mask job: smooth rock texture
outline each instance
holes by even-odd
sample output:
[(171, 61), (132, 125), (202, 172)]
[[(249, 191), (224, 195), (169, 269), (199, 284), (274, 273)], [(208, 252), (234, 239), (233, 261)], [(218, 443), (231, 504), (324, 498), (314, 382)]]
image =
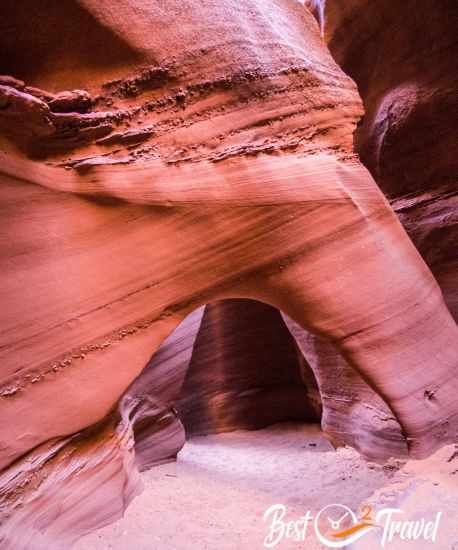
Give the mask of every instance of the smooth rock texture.
[(313, 372), (308, 365), (301, 362), (301, 356), (278, 311), (270, 306), (249, 300), (225, 300), (207, 305), (194, 347), (191, 361), (182, 387), (177, 409), (188, 436), (222, 432), (238, 429), (257, 429), (282, 421), (302, 421), (318, 423), (321, 418), (321, 399)]
[[(458, 260), (455, 243), (457, 239), (457, 142), (454, 138), (458, 109), (456, 98), (457, 73), (456, 23), (458, 19), (457, 5), (453, 1), (379, 2), (329, 0), (326, 4), (326, 38), (332, 53), (347, 74), (355, 79), (363, 99), (366, 113), (355, 133), (355, 148), (386, 194), (401, 221), (438, 280), (447, 304), (456, 320), (458, 312)], [(380, 439), (385, 430), (366, 430), (366, 436), (357, 441), (348, 426), (351, 417), (350, 410), (362, 412), (379, 401), (371, 389), (346, 362), (333, 345), (302, 332), (302, 349), (312, 365), (319, 365), (324, 373), (339, 372), (339, 379), (333, 383), (331, 376), (326, 376), (327, 394), (333, 394), (333, 405), (328, 408), (324, 405), (324, 425), (335, 440), (355, 446), (372, 458), (376, 458), (374, 442), (378, 439), (380, 456), (391, 442)], [(425, 401), (434, 400), (434, 389), (425, 392)], [(367, 438), (375, 438), (368, 447)], [(357, 421), (360, 428), (368, 424)], [(380, 403), (375, 417), (380, 415)]]
[[(443, 300), (439, 286), (372, 177), (376, 175), (390, 199), (394, 188), (411, 193), (416, 174), (396, 182), (391, 162), (409, 129), (411, 105), (428, 112), (428, 93), (387, 96), (388, 88), (378, 83), (369, 94), (356, 65), (371, 62), (351, 53), (352, 67), (345, 62), (346, 47), (355, 43), (351, 20), (357, 29), (376, 24), (374, 2), (361, 23), (362, 5), (329, 0), (323, 20), (322, 3), (305, 6), (289, 0), (193, 1), (124, 0), (114, 5), (107, 0), (19, 5), (8, 0), (0, 8), (0, 47), (6, 55), (0, 66), (0, 254), (1, 258), (0, 409), (2, 428), (0, 443), (2, 544), (7, 548), (57, 548), (120, 514), (133, 496), (137, 471), (174, 457), (185, 441), (184, 428), (173, 408), (179, 399), (191, 430), (215, 431), (245, 423), (255, 428), (288, 415), (316, 419), (320, 409), (314, 379), (322, 395), (323, 425), (337, 443), (350, 443), (366, 455), (380, 459), (393, 455), (423, 457), (457, 438), (458, 329)], [(428, 249), (436, 218), (447, 235), (451, 217), (437, 212), (453, 205), (441, 182), (433, 191), (441, 200), (431, 205), (428, 186), (417, 196), (394, 203), (416, 240)], [(231, 417), (227, 391), (242, 392), (283, 380), (289, 384), (287, 397), (277, 385), (266, 405), (256, 399), (248, 405), (266, 407), (255, 420)], [(259, 344), (247, 346), (250, 334), (275, 332), (269, 359), (281, 357), (285, 373), (260, 375), (262, 360), (245, 380), (240, 371)], [(81, 481), (92, 507), (106, 499), (105, 515), (80, 518), (61, 494)], [(200, 381), (211, 377), (211, 357), (222, 350), (213, 388), (223, 405), (214, 417), (202, 412), (211, 402)], [(34, 510), (39, 498), (64, 503), (38, 523), (42, 539), (35, 537)], [(388, 129), (394, 137), (383, 143), (382, 133), (394, 97), (401, 113)], [(346, 73), (358, 82), (368, 114), (356, 134), (356, 147), (372, 174), (361, 164), (353, 145), (353, 136), (364, 110), (355, 83)], [(43, 481), (39, 487), (21, 482), (31, 461)], [(315, 375), (300, 357), (277, 311), (281, 311)], [(443, 276), (434, 252), (429, 253), (432, 266), (451, 286), (450, 258)], [(432, 99), (433, 115), (449, 95), (444, 86)], [(85, 474), (77, 477), (67, 465), (67, 448)], [(29, 505), (21, 510), (17, 507), (15, 483), (19, 484)], [(434, 169), (449, 173), (453, 164), (444, 157)], [(325, 30), (339, 67), (320, 36), (320, 25)], [(267, 304), (240, 307), (234, 300), (249, 299)], [(411, 205), (419, 208), (426, 223), (417, 224)], [(233, 338), (237, 349), (226, 348), (221, 334)], [(374, 142), (385, 152), (373, 163)], [(248, 326), (260, 314), (264, 323)], [(61, 481), (46, 489), (53, 475)], [(409, 164), (401, 148), (400, 162)], [(380, 45), (389, 39), (381, 31)]]
[(134, 403), (125, 399), (119, 406), (121, 416), (117, 412), (99, 424), (70, 437), (51, 440), (35, 448), (0, 473), (0, 507), (1, 521), (0, 538), (2, 549), (11, 550), (58, 548), (69, 548), (79, 537), (121, 517), (132, 498), (141, 491), (142, 486), (135, 463), (134, 442), (131, 423), (135, 420)]
[(457, 209), (458, 149), (456, 137), (456, 124), (458, 120), (458, 101), (456, 91), (458, 84), (458, 47), (456, 41), (456, 26), (458, 22), (458, 5), (452, 0), (426, 0), (399, 2), (391, 0), (381, 3), (374, 2), (330, 0), (327, 5), (327, 23), (329, 47), (336, 60), (356, 82), (363, 99), (366, 114), (355, 134), (355, 148), (383, 191), (389, 198), (401, 221), (439, 282), (447, 304), (455, 318), (458, 314), (457, 292), (458, 270), (458, 257), (455, 244), (458, 238)]
[(135, 446), (136, 464), (140, 471), (175, 458), (177, 453), (185, 443), (185, 429), (176, 412), (175, 406), (179, 398), (185, 375), (191, 359), (196, 338), (200, 328), (204, 312), (204, 307), (197, 309), (184, 320), (161, 345), (157, 351), (141, 373), (127, 390), (124, 399), (138, 403), (133, 428)]
[(321, 421), (322, 429), (337, 446), (348, 445), (358, 450), (366, 459), (383, 462), (390, 457), (403, 457), (408, 455), (407, 443), (399, 423), (387, 404), (367, 383), (355, 369), (353, 369), (330, 341), (305, 331), (291, 319), (285, 316), (286, 323), (317, 378), (323, 413)]

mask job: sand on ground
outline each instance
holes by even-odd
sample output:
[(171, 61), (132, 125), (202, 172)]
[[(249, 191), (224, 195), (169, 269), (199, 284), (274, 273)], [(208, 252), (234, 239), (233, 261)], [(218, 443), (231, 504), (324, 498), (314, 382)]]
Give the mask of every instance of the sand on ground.
[[(413, 516), (430, 515), (440, 509), (444, 511), (436, 543), (403, 541), (386, 546), (390, 550), (458, 550), (458, 458), (448, 461), (454, 454), (455, 448), (447, 447), (428, 460), (419, 462), (392, 461), (384, 466), (366, 462), (351, 448), (334, 449), (316, 425), (282, 423), (262, 430), (242, 431), (191, 438), (179, 454), (177, 462), (162, 465), (143, 473), (144, 491), (131, 503), (122, 519), (81, 539), (72, 550), (262, 550), (269, 526), (263, 519), (263, 513), (274, 504), (284, 504), (288, 509), (284, 521), (299, 519), (308, 509), (314, 514), (329, 504), (342, 503), (356, 511), (369, 502), (374, 508), (389, 506), (403, 507)], [(327, 548), (319, 543), (312, 525), (308, 525), (305, 541), (284, 538), (274, 547), (279, 550), (319, 550)], [(347, 547), (356, 550), (381, 548), (376, 532)]]

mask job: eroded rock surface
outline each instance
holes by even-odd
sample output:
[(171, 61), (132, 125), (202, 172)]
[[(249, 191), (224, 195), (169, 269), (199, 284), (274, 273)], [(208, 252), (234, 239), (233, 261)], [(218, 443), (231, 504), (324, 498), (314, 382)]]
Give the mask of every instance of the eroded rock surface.
[[(329, 0), (326, 4), (326, 39), (333, 55), (345, 72), (355, 80), (364, 101), (365, 115), (355, 133), (355, 148), (389, 199), (398, 216), (437, 279), (449, 309), (456, 319), (458, 308), (457, 298), (458, 258), (455, 245), (457, 238), (457, 199), (456, 185), (458, 174), (456, 162), (458, 151), (454, 137), (458, 108), (456, 97), (457, 79), (455, 30), (458, 13), (455, 2), (378, 2)], [(302, 331), (295, 325), (294, 330), (299, 331), (304, 353), (312, 365), (319, 365), (324, 372), (340, 373), (337, 379), (326, 375), (324, 401), (331, 392), (334, 405), (324, 406), (324, 426), (336, 441), (343, 441), (373, 456), (379, 441), (381, 455), (391, 445), (390, 438), (383, 443), (384, 429), (365, 430), (366, 437), (354, 438), (354, 429), (348, 429), (353, 417), (359, 417), (358, 425), (367, 427), (364, 411), (368, 414), (378, 398), (361, 377), (352, 369), (333, 345)], [(422, 406), (435, 406), (435, 391), (434, 387), (425, 390)], [(380, 414), (379, 404), (373, 417), (378, 418)], [(374, 438), (368, 447), (363, 441)], [(385, 413), (384, 424), (390, 415)], [(356, 416), (349, 411), (360, 411)]]
[(344, 71), (356, 81), (364, 103), (365, 115), (355, 134), (355, 148), (383, 191), (389, 198), (401, 221), (439, 282), (446, 301), (453, 315), (458, 315), (457, 291), (458, 258), (454, 244), (458, 237), (457, 211), (458, 147), (456, 137), (456, 122), (458, 118), (458, 101), (456, 91), (458, 84), (458, 47), (456, 43), (456, 26), (458, 19), (458, 5), (451, 0), (427, 0), (401, 2), (389, 1), (381, 3), (374, 2), (329, 0), (327, 18), (330, 50)]
[[(369, 112), (357, 134), (356, 147), (391, 199), (395, 173), (383, 163), (397, 154), (390, 144), (405, 143), (396, 129), (408, 132), (410, 116), (400, 116), (375, 164), (368, 161), (390, 108), (385, 89), (374, 91), (375, 104), (385, 101), (379, 120), (357, 72), (344, 63), (345, 45), (337, 47), (337, 32), (346, 33), (356, 3), (329, 2), (330, 46), (344, 71), (337, 65), (321, 38), (319, 25), (307, 8), (289, 0), (223, 2), (132, 0), (116, 3), (87, 0), (40, 7), (3, 3), (0, 21), (0, 46), (7, 54), (0, 68), (0, 145), (1, 325), (0, 448), (3, 543), (7, 548), (51, 548), (117, 516), (135, 492), (136, 470), (173, 457), (184, 442), (184, 428), (172, 409), (198, 334), (200, 307), (220, 300), (250, 298), (273, 306), (294, 322), (293, 332), (323, 391), (323, 423), (339, 442), (349, 443), (371, 456), (398, 455), (424, 456), (457, 437), (457, 400), (458, 329), (443, 301), (441, 290), (372, 177), (354, 153), (353, 136), (364, 107), (351, 76), (357, 80)], [(436, 213), (435, 206), (448, 212), (453, 198), (441, 185), (433, 190), (442, 199), (432, 207), (427, 193), (395, 203), (418, 242), (431, 243), (431, 224), (438, 218), (442, 229), (450, 225), (450, 216)], [(84, 520), (73, 512), (72, 500), (38, 522), (43, 539), (35, 538), (32, 518), (38, 502), (82, 483), (89, 494), (93, 476), (94, 511), (99, 497), (108, 501), (104, 518), (94, 513)], [(346, 362), (326, 359), (303, 329), (329, 341)], [(39, 487), (24, 481), (28, 463), (38, 470)], [(410, 215), (412, 203), (427, 216), (422, 229)], [(340, 381), (344, 396), (354, 390), (354, 403), (337, 406)], [(58, 23), (65, 40), (45, 40)], [(428, 94), (420, 92), (416, 104), (428, 112)], [(192, 311), (196, 314), (178, 334), (172, 332)], [(296, 374), (293, 386), (301, 406), (300, 381)], [(377, 421), (368, 417), (366, 404), (375, 406)], [(151, 357), (168, 336), (163, 349), (145, 371)], [(60, 480), (48, 495), (47, 482), (55, 476)], [(398, 189), (412, 191), (412, 179), (407, 178)], [(439, 109), (436, 98), (448, 96), (434, 93), (433, 112)], [(73, 456), (77, 456), (78, 473), (73, 476)], [(209, 348), (203, 344), (201, 368)], [(29, 26), (34, 13), (40, 24)]]

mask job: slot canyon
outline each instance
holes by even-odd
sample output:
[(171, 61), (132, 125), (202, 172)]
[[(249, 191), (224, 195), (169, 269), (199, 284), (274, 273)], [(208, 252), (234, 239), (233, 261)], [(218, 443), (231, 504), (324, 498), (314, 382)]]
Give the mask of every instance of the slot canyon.
[[(373, 548), (458, 550), (458, 48), (458, 2), (452, 0), (252, 0), (2, 0), (0, 10), (0, 550), (176, 550)], [(269, 531), (270, 506), (283, 504), (291, 521), (311, 512), (302, 530)], [(398, 509), (405, 523), (390, 531), (385, 509)], [(318, 518), (330, 506), (340, 507), (340, 517), (322, 525)]]

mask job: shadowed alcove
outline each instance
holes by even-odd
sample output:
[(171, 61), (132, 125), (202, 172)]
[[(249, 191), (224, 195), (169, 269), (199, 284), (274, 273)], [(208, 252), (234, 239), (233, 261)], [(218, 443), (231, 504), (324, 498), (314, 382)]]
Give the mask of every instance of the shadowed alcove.
[(279, 311), (268, 305), (248, 299), (232, 299), (212, 303), (193, 312), (166, 340), (127, 392), (128, 396), (142, 399), (144, 410), (134, 427), (137, 459), (141, 469), (174, 457), (183, 444), (185, 437), (243, 429), (257, 429), (280, 422), (289, 421), (321, 423), (321, 400), (314, 374), (303, 358)]

